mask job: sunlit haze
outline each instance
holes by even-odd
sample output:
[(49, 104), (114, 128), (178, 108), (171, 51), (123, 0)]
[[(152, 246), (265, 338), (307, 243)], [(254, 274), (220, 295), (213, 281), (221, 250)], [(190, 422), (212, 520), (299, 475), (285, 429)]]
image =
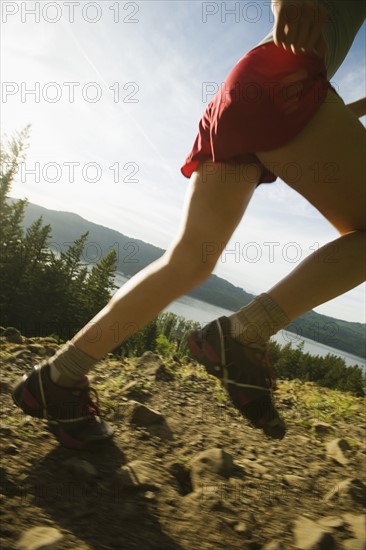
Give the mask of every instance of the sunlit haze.
[[(179, 171), (191, 149), (197, 133), (199, 120), (208, 102), (237, 61), (269, 32), (272, 24), (269, 2), (240, 2), (241, 9), (237, 14), (221, 13), (223, 2), (177, 1), (149, 1), (139, 2), (62, 2), (2, 2), (2, 133), (9, 136), (31, 123), (30, 145), (25, 163), (10, 194), (51, 209), (74, 212), (91, 221), (163, 248), (168, 248), (178, 228), (188, 180)], [(214, 270), (216, 274), (254, 294), (267, 290), (316, 248), (337, 237), (337, 233), (314, 208), (279, 180), (275, 184), (259, 186), (246, 214)], [(359, 33), (345, 62), (331, 81), (346, 102), (362, 98), (365, 90), (365, 24)], [(317, 308), (318, 312), (351, 321), (365, 322), (365, 288), (361, 286)], [(227, 7), (235, 8), (236, 2), (226, 2)]]

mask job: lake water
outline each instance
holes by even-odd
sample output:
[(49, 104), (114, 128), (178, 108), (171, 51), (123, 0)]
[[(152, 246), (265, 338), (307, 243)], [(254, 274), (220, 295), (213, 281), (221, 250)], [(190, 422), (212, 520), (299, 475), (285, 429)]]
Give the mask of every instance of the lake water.
[[(189, 320), (195, 321), (204, 325), (223, 315), (228, 316), (234, 312), (188, 296), (184, 296), (173, 302), (163, 311), (172, 312)], [(313, 355), (325, 356), (330, 353), (343, 358), (347, 366), (358, 365), (364, 370), (366, 370), (366, 362), (364, 359), (337, 349), (287, 331), (279, 331), (272, 339), (282, 345), (290, 343), (293, 348), (303, 343), (303, 351)], [(116, 284), (121, 286), (128, 280), (120, 274), (116, 274)]]

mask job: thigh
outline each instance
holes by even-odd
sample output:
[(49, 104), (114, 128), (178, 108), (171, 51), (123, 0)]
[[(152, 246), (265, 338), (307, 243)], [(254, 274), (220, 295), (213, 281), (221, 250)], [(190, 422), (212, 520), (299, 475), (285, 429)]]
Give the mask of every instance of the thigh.
[(260, 161), (270, 170), (303, 196), (322, 213), (329, 222), (342, 234), (352, 231), (365, 229), (365, 130), (363, 126), (334, 92), (330, 90), (325, 101), (305, 128), (292, 140), (284, 146), (272, 151), (256, 153)]
[(209, 160), (201, 163), (198, 168), (191, 176), (187, 192), (179, 231), (171, 249), (171, 253), (175, 252), (180, 256), (189, 249), (189, 258), (196, 257), (199, 262), (204, 262), (212, 268), (219, 257), (241, 219), (259, 181), (262, 169), (259, 163), (246, 164), (222, 163), (216, 163)]

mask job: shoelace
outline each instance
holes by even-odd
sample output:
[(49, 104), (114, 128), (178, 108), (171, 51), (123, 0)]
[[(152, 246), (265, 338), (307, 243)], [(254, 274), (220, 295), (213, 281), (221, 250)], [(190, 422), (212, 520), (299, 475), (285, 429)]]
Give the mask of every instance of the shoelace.
[[(97, 391), (96, 389), (91, 387), (87, 385), (83, 391), (85, 397), (85, 401), (83, 398), (83, 400), (85, 404), (85, 410), (89, 415), (94, 416), (100, 416), (99, 399)], [(93, 400), (92, 395), (94, 396), (95, 400)]]

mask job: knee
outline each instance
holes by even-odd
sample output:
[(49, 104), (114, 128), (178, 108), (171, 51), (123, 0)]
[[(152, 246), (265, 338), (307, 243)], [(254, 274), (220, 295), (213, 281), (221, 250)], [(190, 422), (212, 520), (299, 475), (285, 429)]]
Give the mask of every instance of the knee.
[(192, 284), (197, 285), (209, 278), (215, 266), (220, 255), (218, 248), (210, 243), (203, 243), (200, 247), (197, 242), (193, 243), (180, 242), (165, 253), (165, 259), (168, 265), (187, 280), (191, 281)]

